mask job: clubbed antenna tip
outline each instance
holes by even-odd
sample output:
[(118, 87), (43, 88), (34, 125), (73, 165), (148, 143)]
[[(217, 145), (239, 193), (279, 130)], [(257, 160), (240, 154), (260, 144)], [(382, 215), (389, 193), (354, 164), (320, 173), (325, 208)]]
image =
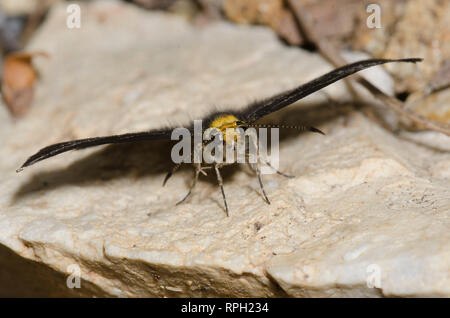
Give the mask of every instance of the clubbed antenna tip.
[(309, 130), (313, 132), (320, 133), (320, 134), (325, 135), (325, 133), (317, 128), (314, 127), (310, 127)]

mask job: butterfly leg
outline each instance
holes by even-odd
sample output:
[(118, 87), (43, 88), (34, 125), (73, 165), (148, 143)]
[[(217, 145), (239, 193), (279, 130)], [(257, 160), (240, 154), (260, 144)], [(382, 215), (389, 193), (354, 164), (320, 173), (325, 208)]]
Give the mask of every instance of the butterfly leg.
[(227, 218), (229, 215), (229, 211), (228, 207), (224, 190), (223, 185), (223, 181), (221, 175), (219, 171), (219, 166), (216, 164), (214, 164), (214, 168), (216, 173), (218, 183), (221, 189), (221, 191), (223, 198), (226, 212)]
[(289, 175), (282, 172), (281, 172), (272, 166), (269, 162), (269, 161), (264, 160), (264, 164), (265, 164), (271, 168), (279, 175), (283, 176), (287, 178), (295, 178), (295, 176), (293, 175)]
[(268, 205), (270, 202), (266, 194), (262, 181), (261, 173), (259, 164), (259, 160), (258, 163), (254, 164), (255, 163), (249, 163), (250, 166), (252, 170), (256, 173), (259, 183), (264, 199)]
[(178, 205), (184, 202), (190, 195), (196, 184), (200, 173), (206, 174), (203, 170), (200, 163), (196, 163), (195, 166), (195, 173), (193, 181), (191, 186), (188, 192), (183, 199), (176, 203), (176, 205)]
[[(252, 162), (250, 158), (250, 153), (248, 152), (246, 153), (247, 157), (247, 162), (252, 170), (256, 173), (259, 183), (263, 196), (263, 197), (267, 204), (271, 204), (267, 196), (263, 186), (260, 168), (261, 159), (260, 155), (256, 155), (256, 162)], [(257, 154), (259, 154), (259, 147), (258, 143), (255, 138), (250, 140), (252, 140), (254, 144), (254, 148)]]
[(166, 183), (171, 176), (178, 170), (181, 165), (181, 164), (177, 163), (179, 164), (177, 164), (169, 171), (165, 177), (163, 182), (163, 186), (165, 186)]

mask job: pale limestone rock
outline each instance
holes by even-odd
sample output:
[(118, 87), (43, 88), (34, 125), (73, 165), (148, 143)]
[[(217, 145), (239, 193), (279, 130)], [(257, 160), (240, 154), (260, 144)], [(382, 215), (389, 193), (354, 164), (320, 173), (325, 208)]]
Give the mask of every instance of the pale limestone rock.
[[(169, 123), (184, 123), (200, 117), (214, 107), (240, 107), (255, 98), (267, 96), (311, 79), (332, 68), (319, 56), (282, 45), (269, 29), (219, 23), (198, 30), (179, 18), (168, 15), (143, 11), (128, 5), (108, 1), (82, 6), (82, 28), (77, 30), (65, 28), (66, 6), (55, 7), (29, 49), (47, 51), (53, 58), (38, 63), (42, 75), (33, 109), (22, 121), (12, 121), (3, 107), (0, 112), (0, 245), (0, 295), (87, 296), (450, 296), (450, 240), (449, 138), (433, 133), (393, 135), (348, 107), (335, 109), (320, 92), (272, 117), (272, 122), (286, 121), (319, 125), (328, 136), (312, 134), (288, 135), (280, 144), (280, 169), (298, 176), (292, 180), (273, 175), (264, 176), (265, 187), (272, 204), (268, 206), (261, 197), (256, 178), (240, 168), (228, 170), (225, 187), (231, 211), (231, 217), (225, 217), (221, 195), (213, 178), (203, 178), (190, 201), (177, 207), (173, 204), (185, 194), (192, 174), (189, 169), (180, 170), (163, 189), (160, 184), (170, 166), (170, 147), (164, 142), (135, 144), (71, 152), (40, 163), (16, 175), (15, 170), (27, 157), (43, 146), (63, 140), (161, 127)], [(66, 279), (76, 264), (81, 269), (81, 289), (66, 288)], [(336, 100), (349, 99), (344, 83), (338, 83), (325, 90)], [(367, 288), (366, 281), (374, 267), (381, 272), (380, 288)], [(438, 145), (431, 142), (432, 138), (440, 138)]]

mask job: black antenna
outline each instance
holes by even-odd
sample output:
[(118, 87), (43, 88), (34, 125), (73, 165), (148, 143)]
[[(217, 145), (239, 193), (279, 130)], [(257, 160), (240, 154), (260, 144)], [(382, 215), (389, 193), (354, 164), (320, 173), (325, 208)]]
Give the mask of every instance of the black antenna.
[(276, 128), (291, 129), (295, 129), (301, 131), (309, 131), (322, 134), (322, 136), (326, 134), (317, 128), (309, 126), (297, 125), (293, 125), (273, 124), (246, 124), (246, 127), (259, 128)]

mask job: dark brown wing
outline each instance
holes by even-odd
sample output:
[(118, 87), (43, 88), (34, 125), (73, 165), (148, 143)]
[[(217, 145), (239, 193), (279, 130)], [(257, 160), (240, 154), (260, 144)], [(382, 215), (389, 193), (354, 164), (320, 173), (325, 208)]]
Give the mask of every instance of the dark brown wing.
[(337, 81), (364, 69), (374, 66), (387, 63), (396, 62), (410, 62), (415, 63), (423, 60), (420, 58), (410, 58), (406, 59), (375, 59), (365, 60), (346, 65), (336, 69), (298, 87), (266, 99), (254, 103), (241, 113), (241, 117), (247, 122), (251, 123), (260, 118), (289, 105), (325, 87)]
[(153, 131), (133, 133), (129, 133), (120, 135), (114, 135), (110, 136), (89, 138), (63, 142), (51, 145), (41, 149), (35, 154), (28, 158), (22, 166), (16, 171), (19, 172), (24, 168), (42, 160), (46, 159), (71, 150), (80, 149), (107, 144), (126, 143), (128, 142), (145, 141), (163, 139), (170, 139), (172, 130), (153, 130)]

